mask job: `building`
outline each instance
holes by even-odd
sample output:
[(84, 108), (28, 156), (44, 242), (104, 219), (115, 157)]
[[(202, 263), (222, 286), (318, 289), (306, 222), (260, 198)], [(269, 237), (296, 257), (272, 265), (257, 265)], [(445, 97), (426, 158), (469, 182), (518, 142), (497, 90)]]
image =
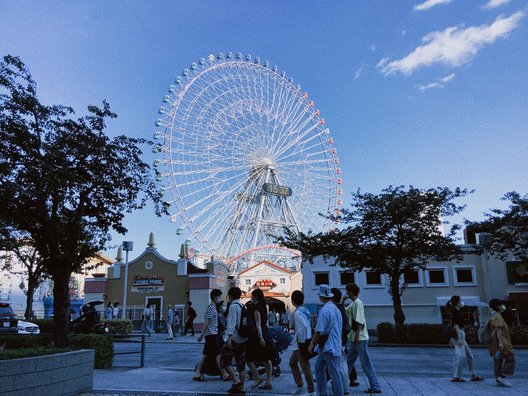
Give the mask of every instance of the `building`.
[[(482, 324), (489, 317), (488, 301), (492, 298), (509, 299), (516, 312), (515, 323), (528, 325), (528, 264), (513, 260), (504, 262), (490, 255), (485, 251), (481, 254), (475, 252), (475, 245), (466, 244), (461, 246), (464, 252), (463, 261), (435, 262), (428, 263), (425, 269), (417, 269), (405, 279), (408, 285), (402, 296), (403, 307), (407, 323), (445, 323), (448, 319), (444, 306), (453, 294), (461, 296), (466, 305), (464, 311)], [(375, 328), (378, 323), (388, 321), (393, 322), (393, 310), (392, 299), (388, 292), (388, 283), (386, 278), (372, 271), (367, 270), (352, 272), (334, 265), (332, 261), (326, 263), (319, 257), (314, 260), (314, 264), (304, 261), (302, 269), (305, 301), (315, 315), (320, 303), (316, 292), (320, 284), (328, 284), (344, 291), (347, 283), (356, 283), (361, 289), (360, 297), (364, 303), (369, 328)]]
[[(195, 321), (195, 329), (202, 329), (205, 310), (210, 301), (209, 294), (213, 288), (219, 288), (226, 295), (230, 285), (227, 268), (224, 264), (213, 259), (203, 264), (203, 268), (193, 265), (187, 255), (187, 247), (182, 245), (179, 259), (175, 261), (164, 257), (155, 248), (154, 237), (151, 232), (146, 249), (128, 263), (128, 278), (126, 288), (126, 318), (131, 319), (137, 329), (141, 321), (143, 310), (146, 304), (150, 303), (154, 308), (155, 313), (154, 318), (157, 328), (163, 327), (167, 304), (174, 305), (182, 318), (186, 314), (185, 305), (190, 300), (198, 315)], [(114, 264), (109, 269), (106, 277), (97, 276), (86, 281), (86, 290), (93, 297), (99, 297), (104, 301), (106, 306), (108, 302), (123, 302), (123, 291), (125, 272), (125, 264), (120, 250)]]
[(251, 293), (254, 289), (259, 288), (263, 291), (269, 307), (275, 309), (276, 313), (286, 311), (290, 314), (295, 310), (291, 303), (290, 296), (292, 291), (302, 289), (302, 276), (301, 272), (292, 272), (268, 261), (262, 261), (239, 273), (236, 282), (243, 292), (243, 301), (251, 299)]

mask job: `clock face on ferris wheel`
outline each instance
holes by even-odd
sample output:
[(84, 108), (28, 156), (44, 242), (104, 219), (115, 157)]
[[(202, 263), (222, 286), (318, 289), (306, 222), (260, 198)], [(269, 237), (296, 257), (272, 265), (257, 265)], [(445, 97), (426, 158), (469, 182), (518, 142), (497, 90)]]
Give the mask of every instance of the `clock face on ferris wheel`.
[(176, 224), (178, 234), (186, 234), (202, 249), (222, 258), (234, 257), (259, 246), (274, 246), (276, 237), (282, 235), (285, 229), (293, 231), (324, 231), (330, 226), (329, 220), (319, 214), (334, 214), (341, 202), (340, 175), (339, 162), (330, 132), (314, 103), (302, 89), (276, 67), (247, 55), (227, 53), (200, 59), (177, 77), (164, 99), (165, 105), (161, 107), (155, 137), (158, 141), (154, 148), (162, 157), (155, 161), (159, 182), (163, 181), (166, 201), (172, 212), (171, 220)]

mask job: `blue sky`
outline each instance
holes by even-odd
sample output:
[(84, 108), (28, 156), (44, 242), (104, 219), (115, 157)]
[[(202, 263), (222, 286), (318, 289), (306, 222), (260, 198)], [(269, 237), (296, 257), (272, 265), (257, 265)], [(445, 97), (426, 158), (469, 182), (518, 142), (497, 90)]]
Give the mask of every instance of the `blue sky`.
[[(528, 35), (528, 2), (519, 0), (311, 1), (143, 1), (37, 2), (0, 0), (0, 54), (18, 55), (31, 68), (42, 102), (71, 105), (81, 115), (89, 104), (108, 100), (119, 118), (109, 123), (110, 135), (125, 134), (151, 138), (161, 101), (174, 77), (193, 62), (212, 53), (234, 51), (252, 54), (279, 66), (308, 92), (332, 131), (342, 168), (346, 203), (348, 193), (359, 189), (375, 193), (390, 185), (409, 184), (424, 188), (440, 186), (474, 188), (477, 192), (462, 201), (468, 206), (461, 218), (480, 220), (487, 209), (503, 205), (499, 198), (508, 191), (528, 192), (528, 110), (528, 52), (526, 46)], [(152, 207), (126, 217), (127, 236), (116, 235), (113, 242), (133, 240), (138, 253), (145, 245), (150, 231), (155, 231), (158, 250), (167, 257), (175, 257), (184, 238), (176, 235), (176, 227), (166, 218), (155, 218)], [(154, 158), (147, 149), (149, 162)]]

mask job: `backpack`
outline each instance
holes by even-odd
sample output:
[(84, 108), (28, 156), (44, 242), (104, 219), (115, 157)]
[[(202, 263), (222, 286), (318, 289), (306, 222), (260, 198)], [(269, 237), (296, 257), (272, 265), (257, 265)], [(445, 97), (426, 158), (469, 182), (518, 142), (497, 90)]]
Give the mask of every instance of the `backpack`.
[(241, 307), (241, 312), (240, 325), (236, 329), (239, 336), (246, 338), (255, 333), (256, 329), (255, 328), (255, 324), (253, 319), (249, 313), (246, 307), (241, 304), (237, 304)]
[(489, 319), (488, 322), (483, 326), (479, 328), (477, 333), (478, 339), (480, 344), (487, 345), (491, 344), (492, 336), (490, 323)]

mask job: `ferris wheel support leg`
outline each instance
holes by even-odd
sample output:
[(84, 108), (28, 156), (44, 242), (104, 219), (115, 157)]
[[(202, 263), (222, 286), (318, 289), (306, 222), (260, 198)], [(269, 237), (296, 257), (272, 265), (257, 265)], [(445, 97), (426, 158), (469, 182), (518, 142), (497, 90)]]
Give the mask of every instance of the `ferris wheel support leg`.
[[(260, 194), (261, 200), (260, 200), (258, 212), (256, 217), (255, 232), (253, 237), (253, 241), (250, 248), (255, 248), (258, 242), (258, 237), (262, 220), (262, 216), (265, 203), (268, 195), (262, 192)], [(264, 183), (268, 182), (272, 171), (270, 167), (267, 166), (265, 179)], [(253, 266), (254, 252), (250, 257), (250, 261), (249, 266)], [(262, 187), (263, 183), (259, 186)]]

